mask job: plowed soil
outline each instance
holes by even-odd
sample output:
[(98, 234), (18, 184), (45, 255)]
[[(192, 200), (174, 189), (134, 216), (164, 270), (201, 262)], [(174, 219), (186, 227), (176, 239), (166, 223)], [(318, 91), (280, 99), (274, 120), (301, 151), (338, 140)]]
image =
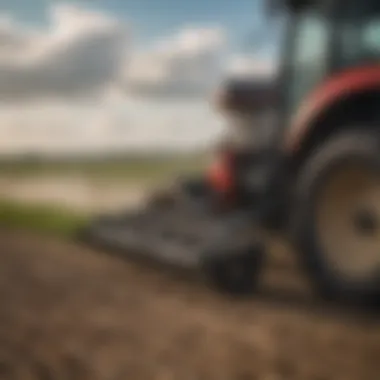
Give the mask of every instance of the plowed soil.
[(322, 304), (317, 304), (297, 285), (289, 285), (290, 275), (280, 280), (281, 265), (264, 281), (262, 293), (252, 300), (231, 300), (208, 289), (199, 282), (180, 278), (132, 263), (66, 242), (62, 242), (18, 232), (1, 231), (0, 237), (0, 379), (83, 380), (251, 380), (376, 380), (380, 378), (380, 324), (375, 318), (356, 315), (342, 311), (332, 311)]

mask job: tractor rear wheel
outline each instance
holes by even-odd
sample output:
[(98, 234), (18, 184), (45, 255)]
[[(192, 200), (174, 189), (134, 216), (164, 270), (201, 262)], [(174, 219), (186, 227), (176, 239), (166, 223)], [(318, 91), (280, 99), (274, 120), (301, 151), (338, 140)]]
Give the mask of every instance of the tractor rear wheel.
[(296, 193), (296, 209), (293, 227), (296, 245), (303, 263), (321, 295), (330, 299), (338, 299), (342, 301), (367, 304), (377, 302), (380, 298), (380, 141), (378, 134), (367, 130), (350, 129), (332, 138), (315, 152), (304, 166), (298, 178)]

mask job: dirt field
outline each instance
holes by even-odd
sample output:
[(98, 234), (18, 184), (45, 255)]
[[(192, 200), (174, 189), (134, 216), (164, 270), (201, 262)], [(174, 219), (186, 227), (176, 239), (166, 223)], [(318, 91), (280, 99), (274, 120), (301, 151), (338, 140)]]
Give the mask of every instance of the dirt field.
[(301, 380), (374, 380), (380, 377), (380, 323), (372, 319), (329, 312), (322, 307), (290, 296), (292, 291), (279, 284), (278, 288), (251, 301), (233, 301), (216, 294), (199, 283), (191, 280), (182, 281), (167, 273), (162, 273), (130, 263), (123, 262), (118, 258), (105, 255), (69, 244), (14, 232), (0, 231), (0, 282), (0, 379), (81, 380), (107, 379), (112, 380)]

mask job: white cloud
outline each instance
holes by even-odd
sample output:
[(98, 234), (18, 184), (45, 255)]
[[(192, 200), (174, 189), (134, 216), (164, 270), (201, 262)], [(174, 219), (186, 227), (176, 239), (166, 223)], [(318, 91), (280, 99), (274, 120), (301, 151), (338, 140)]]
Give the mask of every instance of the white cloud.
[(14, 54), (21, 51), (22, 49), (26, 48), (29, 41), (28, 35), (25, 32), (20, 26), (15, 24), (15, 23), (11, 18), (3, 15), (0, 19), (0, 54), (9, 53)]
[(0, 154), (35, 153), (53, 155), (60, 154), (83, 153), (147, 151), (152, 150), (186, 150), (209, 145), (222, 132), (223, 126), (221, 122), (205, 102), (201, 100), (169, 102), (161, 102), (155, 99), (148, 100), (129, 97), (122, 103), (117, 103), (112, 100), (108, 102), (71, 104), (50, 102), (39, 105), (27, 103), (22, 106), (18, 105), (9, 106), (0, 111)]
[(126, 90), (133, 94), (137, 94), (145, 96), (190, 96), (198, 96), (207, 94), (213, 88), (220, 78), (222, 71), (222, 60), (225, 44), (225, 37), (223, 31), (219, 28), (186, 28), (173, 37), (165, 39), (150, 50), (135, 54), (124, 74)]
[[(205, 101), (198, 96), (205, 93), (221, 71), (222, 56), (224, 41), (223, 33), (218, 28), (186, 29), (160, 42), (150, 52), (130, 54), (129, 33), (114, 19), (105, 15), (67, 5), (51, 7), (50, 26), (43, 30), (31, 29), (16, 23), (11, 17), (0, 19), (0, 136), (0, 153), (16, 153), (63, 154), (122, 150), (189, 149), (206, 144), (218, 133), (221, 123)], [(162, 95), (185, 94), (182, 100), (163, 100)], [(160, 96), (140, 97), (136, 94)], [(129, 54), (133, 65), (128, 65)], [(192, 100), (188, 95), (197, 95)]]
[(129, 39), (130, 31), (110, 16), (68, 5), (56, 5), (51, 8), (49, 27), (43, 30), (31, 29), (18, 24), (10, 17), (0, 19), (0, 153), (37, 152), (42, 154), (126, 150), (173, 149), (188, 149), (208, 144), (222, 132), (222, 122), (205, 101), (206, 97), (225, 74), (254, 75), (271, 72), (269, 62), (258, 62), (251, 57), (238, 56), (228, 61), (225, 55), (226, 40), (224, 32), (219, 28), (186, 28), (174, 35), (159, 42), (150, 50), (132, 52)]
[(255, 77), (266, 78), (270, 79), (275, 75), (277, 67), (275, 60), (261, 59), (257, 57), (249, 55), (238, 55), (233, 57), (232, 57), (227, 65), (227, 75), (238, 77), (251, 78)]
[(69, 5), (56, 5), (51, 8), (50, 17), (50, 27), (46, 30), (35, 30), (25, 29), (16, 24), (11, 18), (4, 18), (0, 23), (0, 101), (32, 100), (40, 98), (55, 97), (89, 96), (100, 92), (116, 79), (121, 65), (125, 61), (128, 45), (128, 31), (114, 19), (103, 14), (85, 10)]

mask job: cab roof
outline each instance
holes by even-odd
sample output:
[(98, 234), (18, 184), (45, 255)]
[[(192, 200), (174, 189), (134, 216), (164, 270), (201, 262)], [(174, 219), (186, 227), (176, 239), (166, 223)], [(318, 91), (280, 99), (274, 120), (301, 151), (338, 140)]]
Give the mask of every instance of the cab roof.
[(305, 8), (321, 1), (322, 0), (267, 0), (267, 4), (269, 9), (272, 11), (284, 10), (292, 12), (297, 12)]

